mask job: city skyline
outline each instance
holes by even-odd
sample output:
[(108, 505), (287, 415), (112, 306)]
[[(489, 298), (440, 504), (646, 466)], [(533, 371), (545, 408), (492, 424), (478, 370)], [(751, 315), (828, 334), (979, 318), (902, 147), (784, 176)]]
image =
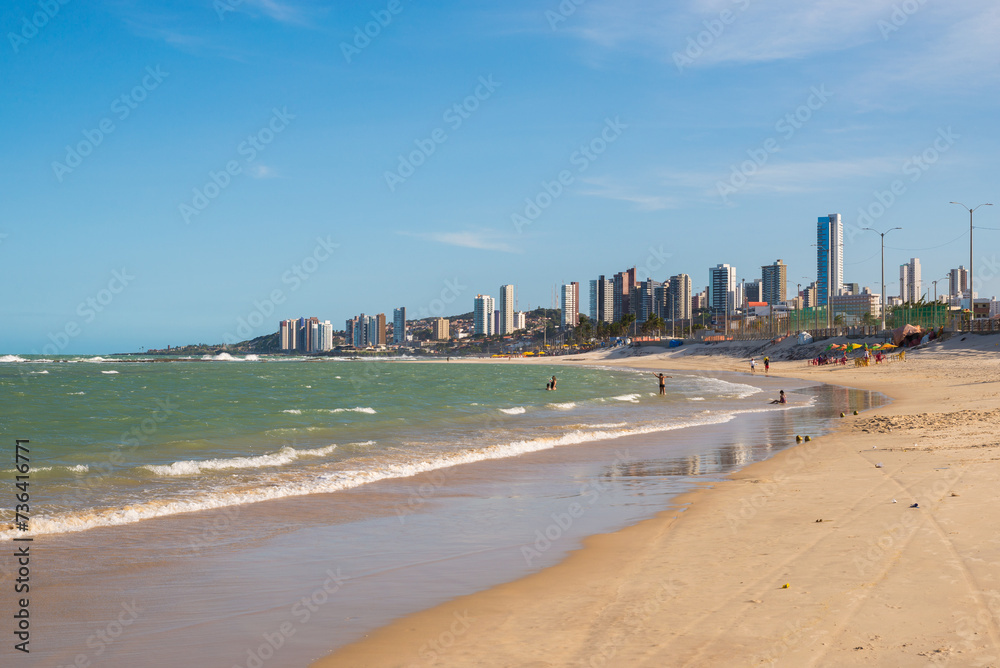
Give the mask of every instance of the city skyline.
[[(886, 237), (887, 283), (897, 282), (897, 266), (919, 256), (926, 284), (969, 262), (968, 215), (949, 201), (976, 205), (999, 198), (989, 168), (996, 154), (1000, 8), (984, 0), (944, 6), (875, 0), (864, 5), (726, 2), (708, 3), (510, 3), (493, 8), (454, 3), (326, 7), (314, 2), (221, 2), (214, 5), (57, 3), (49, 14), (36, 2), (14, 0), (3, 18), (7, 152), (0, 172), (8, 185), (5, 220), (0, 222), (0, 280), (6, 298), (0, 310), (0, 352), (31, 353), (51, 344), (67, 354), (138, 350), (196, 341), (223, 342), (248, 326), (250, 338), (274, 331), (274, 322), (297, 313), (321, 313), (340, 323), (350, 314), (408, 306), (409, 319), (468, 311), (454, 306), (517, 278), (519, 307), (550, 306), (553, 286), (586, 281), (615, 267), (637, 267), (639, 280), (689, 274), (697, 293), (709, 266), (736, 266), (737, 281), (754, 279), (760, 266), (783, 257), (791, 283), (815, 272), (816, 217), (837, 210), (844, 225), (844, 281), (880, 287), (879, 236), (860, 228), (904, 228)], [(994, 253), (1000, 210), (985, 206), (975, 213), (975, 291), (985, 297), (1000, 293), (1000, 262)]]

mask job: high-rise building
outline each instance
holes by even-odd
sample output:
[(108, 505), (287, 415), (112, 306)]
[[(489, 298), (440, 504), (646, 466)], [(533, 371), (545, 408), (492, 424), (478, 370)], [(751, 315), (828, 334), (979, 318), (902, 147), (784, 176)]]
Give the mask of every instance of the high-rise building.
[(669, 320), (672, 309), (672, 305), (669, 290), (669, 280), (655, 285), (653, 291), (653, 315), (657, 316), (665, 320)]
[(526, 313), (522, 311), (519, 311), (514, 313), (514, 325), (515, 331), (527, 329), (527, 317)]
[(493, 326), (494, 300), (491, 296), (479, 294), (475, 297), (474, 304), (474, 333), (477, 335), (493, 335)]
[(803, 300), (803, 308), (814, 308), (818, 306), (818, 292), (816, 282), (813, 282), (806, 286), (802, 292)]
[(670, 302), (671, 308), (670, 315), (670, 319), (679, 320), (690, 319), (692, 315), (691, 279), (689, 275), (685, 274), (679, 274), (670, 278), (669, 285)]
[(351, 346), (355, 345), (355, 333), (357, 325), (357, 317), (353, 317), (345, 321), (345, 344)]
[(328, 320), (319, 323), (319, 346), (318, 350), (321, 352), (327, 352), (333, 349), (333, 328), (332, 323)]
[(910, 262), (900, 266), (900, 298), (902, 303), (915, 302), (919, 301), (922, 297), (921, 272), (920, 262), (918, 258), (911, 258)]
[(577, 325), (579, 321), (579, 314), (582, 309), (582, 304), (580, 296), (580, 286), (579, 282), (574, 281), (569, 284), (573, 286), (574, 295), (574, 299), (576, 306), (576, 311), (574, 317)]
[(432, 321), (432, 338), (435, 340), (448, 340), (450, 337), (450, 325), (449, 320), (442, 318), (437, 318)]
[(605, 279), (605, 275), (601, 275), (598, 279), (591, 281), (591, 296), (590, 315), (591, 319), (595, 324), (598, 322), (605, 322), (609, 323), (616, 321), (616, 313), (614, 309), (615, 298), (614, 297), (614, 281)]
[(297, 338), (298, 330), (296, 320), (292, 319), (280, 321), (279, 334), (280, 348), (282, 352), (291, 352), (297, 349)]
[(762, 266), (762, 286), (758, 301), (763, 301), (773, 306), (786, 300), (787, 265), (784, 264), (780, 258), (776, 262), (771, 265)]
[(578, 284), (565, 284), (561, 286), (560, 296), (561, 318), (561, 327), (575, 327), (578, 323)]
[(951, 297), (957, 298), (966, 296), (968, 288), (968, 273), (964, 265), (960, 265), (958, 268), (950, 270), (949, 279), (949, 292)]
[(376, 346), (385, 346), (387, 343), (386, 330), (387, 332), (386, 322), (386, 316), (383, 312), (373, 317), (374, 323), (374, 334), (369, 331), (369, 344)]
[(319, 334), (319, 321), (317, 317), (311, 317), (300, 319), (303, 323), (302, 329), (304, 334), (303, 339), (305, 343), (303, 348), (304, 352), (318, 352), (320, 347)]
[(654, 313), (654, 298), (656, 288), (659, 284), (651, 278), (648, 278), (644, 281), (640, 282), (633, 294), (634, 310), (637, 322), (646, 322)]
[(826, 217), (819, 217), (817, 225), (817, 305), (822, 306), (826, 305), (829, 296), (841, 294), (844, 280), (843, 268), (844, 264), (843, 252), (844, 248), (843, 239), (843, 225), (840, 214), (830, 214)]
[(625, 314), (636, 313), (636, 306), (632, 301), (632, 295), (636, 288), (636, 268), (634, 267), (614, 275), (613, 280), (613, 308), (614, 320), (620, 320)]
[(736, 273), (735, 268), (727, 264), (720, 264), (715, 267), (710, 268), (708, 306), (715, 312), (720, 314), (731, 313), (736, 304)]
[(406, 339), (406, 307), (400, 307), (393, 310), (394, 321), (393, 332), (393, 343), (397, 345), (405, 343)]
[(763, 288), (762, 290), (762, 279), (756, 279), (748, 283), (743, 283), (743, 296), (746, 303), (753, 302), (760, 302), (762, 299)]
[(510, 284), (500, 286), (499, 302), (498, 306), (499, 314), (499, 326), (496, 333), (503, 335), (509, 334), (515, 330), (513, 321), (514, 307), (514, 286)]

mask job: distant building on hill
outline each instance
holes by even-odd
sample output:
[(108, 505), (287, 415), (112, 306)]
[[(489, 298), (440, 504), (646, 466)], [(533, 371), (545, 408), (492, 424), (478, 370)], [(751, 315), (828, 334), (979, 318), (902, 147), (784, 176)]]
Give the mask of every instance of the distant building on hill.
[(448, 340), (450, 337), (450, 325), (449, 320), (442, 318), (437, 318), (432, 321), (432, 338), (439, 341), (444, 340)]

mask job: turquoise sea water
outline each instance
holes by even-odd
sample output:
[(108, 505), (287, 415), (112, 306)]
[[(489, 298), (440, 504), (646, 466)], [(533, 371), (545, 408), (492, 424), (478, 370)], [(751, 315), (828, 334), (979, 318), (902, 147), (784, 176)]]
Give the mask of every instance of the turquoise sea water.
[[(235, 359), (225, 355), (209, 359), (128, 361), (100, 358), (66, 357), (50, 359), (12, 356), (0, 357), (0, 431), (9, 439), (30, 439), (33, 489), (32, 532), (41, 535), (133, 523), (154, 517), (356, 487), (376, 480), (405, 477), (424, 471), (631, 434), (667, 431), (687, 426), (724, 423), (748, 408), (740, 401), (760, 391), (748, 385), (688, 375), (669, 378), (667, 397), (657, 397), (657, 380), (650, 375), (627, 370), (509, 364), (412, 363), (342, 360)], [(13, 538), (12, 512), (0, 510), (0, 540)], [(545, 391), (546, 380), (553, 374), (559, 378), (556, 392)], [(5, 473), (12, 473), (12, 463), (0, 466)]]

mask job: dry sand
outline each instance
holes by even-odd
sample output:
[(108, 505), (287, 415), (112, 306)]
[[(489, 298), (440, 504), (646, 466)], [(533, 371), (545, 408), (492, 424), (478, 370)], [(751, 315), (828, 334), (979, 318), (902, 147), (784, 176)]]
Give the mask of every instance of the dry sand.
[[(340, 666), (1000, 666), (1000, 515), (996, 508), (1000, 479), (1000, 336), (957, 337), (908, 354), (906, 362), (867, 368), (809, 367), (802, 361), (772, 362), (771, 374), (881, 391), (895, 400), (886, 407), (846, 419), (834, 433), (790, 449), (732, 475), (728, 481), (683, 496), (684, 512), (670, 511), (616, 533), (591, 537), (562, 563), (521, 580), (458, 599), (402, 619), (314, 664), (321, 668)], [(694, 354), (706, 349), (690, 348), (611, 360), (588, 354), (582, 361), (650, 368), (750, 370), (746, 359)]]

